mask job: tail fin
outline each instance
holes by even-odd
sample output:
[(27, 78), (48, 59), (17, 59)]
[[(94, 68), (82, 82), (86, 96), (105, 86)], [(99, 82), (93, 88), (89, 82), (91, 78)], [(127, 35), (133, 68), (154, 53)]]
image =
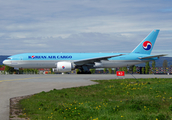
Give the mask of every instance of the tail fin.
[(131, 52), (133, 53), (146, 54), (150, 54), (152, 50), (157, 37), (160, 30), (154, 29), (156, 30), (153, 30), (140, 44)]

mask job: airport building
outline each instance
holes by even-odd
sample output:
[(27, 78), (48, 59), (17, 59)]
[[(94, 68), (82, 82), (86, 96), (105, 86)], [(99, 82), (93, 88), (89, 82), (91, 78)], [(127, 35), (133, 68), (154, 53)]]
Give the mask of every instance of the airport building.
[[(172, 67), (167, 67), (166, 68), (160, 67), (155, 67), (155, 69), (154, 69), (151, 67), (149, 71), (149, 74), (172, 74)], [(132, 74), (143, 74), (142, 69), (143, 68), (144, 68), (144, 72), (145, 71), (145, 67), (141, 67), (136, 67), (136, 72), (135, 73), (131, 71), (130, 72), (128, 67), (126, 75), (127, 73)], [(95, 70), (95, 74), (110, 74), (109, 70), (108, 69), (105, 71), (104, 71), (103, 67), (102, 69), (97, 69)], [(116, 71), (119, 71), (119, 68), (116, 68), (116, 70), (114, 69), (112, 69), (111, 74), (116, 74)]]
[(151, 71), (155, 74), (169, 74), (167, 73), (172, 74), (172, 67), (165, 67), (167, 68), (160, 67), (156, 67), (154, 71), (152, 67), (150, 70)]
[[(151, 67), (149, 71), (149, 74), (172, 74), (172, 67), (167, 67), (165, 68), (161, 67), (157, 67), (154, 69)], [(96, 71), (92, 74), (115, 74), (117, 73), (115, 72), (120, 70), (120, 68), (112, 68), (110, 72), (108, 68), (105, 70), (103, 69), (105, 68), (99, 68), (94, 70)], [(15, 72), (12, 74), (51, 74), (51, 69), (47, 68), (43, 68), (39, 69), (35, 69), (38, 70), (38, 73), (32, 72), (34, 71), (30, 72), (26, 72), (24, 71), (23, 73)], [(127, 73), (124, 74), (127, 74), (143, 74), (142, 69), (143, 68), (144, 68), (144, 72), (145, 71), (145, 67), (141, 67), (136, 67), (136, 72), (134, 73), (134, 72), (129, 70), (129, 68), (127, 68)], [(0, 74), (4, 74), (5, 66), (1, 66), (3, 67), (0, 67)], [(69, 72), (69, 74), (76, 74), (77, 72), (77, 70), (72, 70), (74, 71)], [(54, 73), (57, 74), (62, 74), (60, 73)]]
[(5, 66), (1, 66), (3, 67), (0, 67), (0, 74), (3, 74), (5, 69)]

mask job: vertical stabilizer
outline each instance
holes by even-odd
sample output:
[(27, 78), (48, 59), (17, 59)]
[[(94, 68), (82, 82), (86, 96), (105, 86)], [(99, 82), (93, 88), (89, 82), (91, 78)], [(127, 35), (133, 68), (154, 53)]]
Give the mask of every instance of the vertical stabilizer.
[(154, 30), (140, 43), (132, 52), (132, 53), (145, 54), (150, 54), (152, 50), (157, 37), (160, 30), (156, 29)]

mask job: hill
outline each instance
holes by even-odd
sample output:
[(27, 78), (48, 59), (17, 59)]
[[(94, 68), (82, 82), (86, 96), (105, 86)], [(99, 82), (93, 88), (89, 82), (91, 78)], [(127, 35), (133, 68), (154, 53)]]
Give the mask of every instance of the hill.
[[(168, 66), (169, 68), (172, 64), (172, 57), (160, 57), (159, 59), (155, 61), (156, 63), (156, 67), (163, 67), (163, 61), (166, 60), (168, 61)], [(145, 63), (140, 64), (136, 65), (136, 66), (143, 67), (145, 66)], [(150, 67), (152, 64), (152, 62), (150, 62)]]
[(8, 55), (0, 55), (0, 65), (4, 64), (2, 63), (3, 61), (4, 60), (8, 57), (10, 56)]
[(172, 57), (161, 57), (160, 59), (156, 61), (156, 64), (160, 66), (158, 67), (162, 67), (163, 65), (163, 61), (166, 60), (168, 61), (168, 66), (169, 68), (172, 64)]

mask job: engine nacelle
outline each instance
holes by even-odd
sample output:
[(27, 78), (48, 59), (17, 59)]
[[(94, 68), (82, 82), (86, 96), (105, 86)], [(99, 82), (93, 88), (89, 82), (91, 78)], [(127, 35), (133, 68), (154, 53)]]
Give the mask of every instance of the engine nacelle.
[(100, 62), (95, 62), (95, 63), (94, 67), (97, 68), (102, 68), (103, 66), (104, 65)]
[(70, 62), (57, 62), (57, 68), (53, 68), (53, 72), (69, 72), (73, 70), (74, 68), (74, 64)]

